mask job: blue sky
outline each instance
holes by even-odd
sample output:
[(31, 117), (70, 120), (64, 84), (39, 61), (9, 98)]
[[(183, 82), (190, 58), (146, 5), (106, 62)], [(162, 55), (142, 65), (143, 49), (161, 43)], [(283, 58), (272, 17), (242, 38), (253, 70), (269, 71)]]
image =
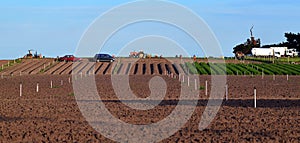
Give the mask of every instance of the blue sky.
[[(46, 56), (50, 56), (54, 57), (75, 53), (76, 47), (82, 35), (91, 23), (98, 17), (106, 11), (114, 7), (130, 1), (120, 0), (109, 1), (89, 0), (84, 1), (64, 0), (42, 0), (13, 0), (9, 1), (1, 1), (0, 10), (0, 59), (8, 59), (17, 58), (25, 55), (28, 49), (34, 49)], [(236, 45), (246, 40), (250, 35), (249, 30), (252, 25), (255, 25), (254, 32), (254, 36), (261, 38), (262, 44), (278, 43), (284, 41), (284, 32), (300, 32), (300, 1), (292, 0), (232, 0), (220, 1), (216, 0), (206, 1), (183, 1), (175, 0), (175, 2), (189, 8), (201, 17), (210, 27), (219, 41), (225, 56), (232, 56), (232, 48)], [(194, 53), (202, 57), (201, 50), (192, 48), (187, 50), (190, 54)], [(105, 53), (117, 54), (118, 50), (104, 49)], [(151, 34), (149, 31), (145, 33)], [(130, 31), (129, 29), (123, 31)]]

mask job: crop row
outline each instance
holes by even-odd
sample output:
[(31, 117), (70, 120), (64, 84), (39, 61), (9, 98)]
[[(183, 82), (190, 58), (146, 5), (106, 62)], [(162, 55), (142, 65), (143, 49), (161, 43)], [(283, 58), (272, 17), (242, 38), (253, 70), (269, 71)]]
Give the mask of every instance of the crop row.
[(300, 65), (290, 64), (240, 64), (226, 63), (228, 64), (222, 63), (200, 63), (194, 62), (196, 63), (186, 63), (184, 67), (185, 68), (186, 68), (188, 72), (192, 74), (211, 75), (226, 75), (224, 74), (231, 75), (262, 75), (260, 74), (269, 75), (300, 75)]

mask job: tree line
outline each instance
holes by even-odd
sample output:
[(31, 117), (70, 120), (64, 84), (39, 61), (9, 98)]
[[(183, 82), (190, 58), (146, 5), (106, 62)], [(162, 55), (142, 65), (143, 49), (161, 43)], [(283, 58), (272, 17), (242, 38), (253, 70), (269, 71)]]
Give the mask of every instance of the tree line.
[[(265, 45), (261, 46), (264, 48), (275, 47), (288, 47), (289, 49), (294, 48), (298, 50), (296, 51), (300, 51), (300, 33), (296, 33), (288, 32), (290, 33), (285, 33), (284, 35), (286, 39), (286, 41), (276, 44)], [(245, 43), (237, 45), (233, 48), (233, 53), (240, 52), (241, 52), (247, 55), (247, 54), (251, 54), (251, 49), (253, 48), (260, 47), (260, 43), (255, 45), (250, 42), (249, 44), (249, 38)], [(259, 38), (258, 40), (260, 41)]]

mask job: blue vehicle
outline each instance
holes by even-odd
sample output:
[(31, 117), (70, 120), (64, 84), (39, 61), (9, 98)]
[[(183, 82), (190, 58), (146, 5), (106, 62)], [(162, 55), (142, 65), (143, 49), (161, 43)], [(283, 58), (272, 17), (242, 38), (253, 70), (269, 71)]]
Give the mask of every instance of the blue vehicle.
[(94, 61), (99, 62), (114, 62), (115, 60), (115, 58), (108, 54), (96, 54), (94, 57)]

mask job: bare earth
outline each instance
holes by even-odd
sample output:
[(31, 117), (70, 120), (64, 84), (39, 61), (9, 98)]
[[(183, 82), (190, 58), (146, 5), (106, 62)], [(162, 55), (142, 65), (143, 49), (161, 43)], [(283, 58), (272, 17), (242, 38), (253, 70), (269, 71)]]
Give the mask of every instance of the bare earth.
[[(199, 97), (198, 104), (190, 120), (178, 131), (175, 134), (160, 142), (272, 142), (299, 142), (300, 138), (300, 76), (290, 76), (288, 82), (285, 76), (277, 76), (275, 80), (270, 76), (261, 77), (257, 76), (253, 77), (249, 76), (227, 76), (229, 88), (229, 101), (224, 101), (217, 115), (207, 129), (201, 131), (197, 129), (207, 102), (208, 96), (205, 96), (205, 90), (199, 90)], [(82, 115), (77, 105), (74, 95), (72, 84), (68, 82), (70, 75), (42, 74), (25, 75), (8, 77), (0, 80), (0, 142), (114, 142), (104, 137), (91, 127)], [(106, 106), (115, 117), (125, 122), (135, 124), (147, 124), (156, 122), (169, 115), (176, 106), (190, 106), (188, 105), (177, 105), (177, 101), (180, 91), (180, 86), (186, 86), (186, 84), (180, 84), (177, 79), (173, 79), (164, 75), (158, 75), (165, 79), (168, 87), (167, 93), (161, 104), (153, 109), (148, 111), (143, 111), (133, 110), (124, 105), (122, 102), (118, 102), (112, 87), (110, 75), (96, 75), (96, 81), (98, 90), (103, 92), (100, 98), (105, 101)], [(143, 97), (149, 96), (150, 92), (148, 86), (148, 82), (155, 75), (132, 75), (130, 78), (130, 85), (136, 96)], [(253, 90), (255, 86), (257, 89), (257, 108), (253, 108)], [(201, 87), (205, 85), (207, 79), (210, 87), (210, 76), (200, 76)], [(24, 90), (20, 98), (19, 88), (21, 82)], [(82, 79), (78, 76), (78, 80), (83, 80), (90, 75), (83, 75)], [(39, 93), (36, 92), (36, 84), (39, 83)], [(50, 88), (51, 79), (53, 82), (53, 89)]]

